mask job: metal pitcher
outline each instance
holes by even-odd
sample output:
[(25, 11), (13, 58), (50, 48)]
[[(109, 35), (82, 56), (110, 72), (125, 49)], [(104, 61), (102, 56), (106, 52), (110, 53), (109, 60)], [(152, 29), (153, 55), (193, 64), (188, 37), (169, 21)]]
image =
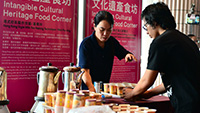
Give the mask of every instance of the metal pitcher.
[(71, 89), (80, 89), (80, 88), (82, 81), (82, 76), (84, 72), (83, 70), (82, 72), (80, 67), (73, 66), (75, 65), (72, 63), (70, 63), (70, 66), (67, 66), (63, 68), (64, 72), (62, 74), (62, 81), (64, 84), (64, 89), (65, 91), (69, 91)]
[(6, 71), (2, 68), (0, 66), (0, 101), (8, 100), (7, 99), (7, 75)]
[(39, 97), (44, 97), (44, 93), (52, 92), (56, 92), (58, 88), (58, 79), (60, 75), (61, 71), (58, 72), (58, 68), (51, 65), (53, 64), (49, 63), (48, 62), (48, 66), (43, 66), (39, 68), (40, 72), (38, 72), (37, 77), (37, 82), (39, 86), (39, 89), (37, 95)]

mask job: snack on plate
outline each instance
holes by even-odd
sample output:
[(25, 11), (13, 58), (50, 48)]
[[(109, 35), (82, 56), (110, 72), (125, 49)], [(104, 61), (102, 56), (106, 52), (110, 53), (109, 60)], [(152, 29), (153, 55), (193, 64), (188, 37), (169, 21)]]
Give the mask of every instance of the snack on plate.
[(136, 109), (140, 106), (134, 105), (130, 105), (130, 107), (128, 108), (132, 109)]
[(129, 109), (130, 105), (131, 104), (119, 104), (120, 109), (124, 108)]
[(140, 107), (136, 105), (124, 104), (118, 104), (120, 105), (115, 104), (114, 106), (113, 104), (112, 110), (116, 113), (156, 113), (157, 110), (155, 109), (150, 109), (147, 107)]

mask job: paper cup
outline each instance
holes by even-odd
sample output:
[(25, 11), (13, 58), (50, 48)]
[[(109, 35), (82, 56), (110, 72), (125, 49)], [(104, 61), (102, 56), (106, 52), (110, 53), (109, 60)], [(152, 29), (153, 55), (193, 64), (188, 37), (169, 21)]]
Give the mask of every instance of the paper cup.
[(110, 86), (110, 94), (117, 94), (117, 85), (114, 83), (110, 83), (109, 88)]
[(56, 100), (56, 105), (59, 106), (64, 106), (65, 100), (66, 91), (62, 90), (58, 90), (60, 91), (57, 91)]
[(46, 105), (51, 106), (52, 106), (52, 93), (44, 93), (45, 101)]
[(56, 99), (57, 93), (52, 93), (51, 97), (52, 95), (52, 107), (55, 107), (56, 101)]
[(53, 110), (49, 109), (44, 108), (45, 113), (52, 113), (52, 111)]
[(96, 99), (86, 99), (85, 102), (85, 107), (90, 106), (96, 105)]
[(122, 84), (118, 84), (117, 87), (117, 95), (121, 96), (122, 98), (123, 94), (123, 88), (124, 88), (126, 87)]
[(96, 101), (96, 105), (102, 105), (102, 100), (101, 99), (97, 99)]
[(104, 93), (109, 93), (110, 92), (109, 83), (105, 83), (103, 84), (104, 86)]
[(94, 98), (97, 99), (101, 99), (102, 94), (98, 93), (94, 93)]

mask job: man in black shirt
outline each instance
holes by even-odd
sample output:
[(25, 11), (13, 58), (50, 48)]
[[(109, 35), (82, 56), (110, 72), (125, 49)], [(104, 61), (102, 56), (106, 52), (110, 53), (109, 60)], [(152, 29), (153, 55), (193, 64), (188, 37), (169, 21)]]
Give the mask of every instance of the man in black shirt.
[[(150, 46), (149, 53), (147, 68), (144, 75), (139, 81), (137, 85), (134, 89), (123, 89), (124, 97), (127, 100), (131, 100), (133, 101), (139, 97), (145, 98), (149, 98), (155, 95), (161, 94), (162, 93), (167, 92), (167, 93), (174, 108), (176, 113), (200, 113), (199, 107), (200, 101), (200, 73), (199, 69), (200, 65), (200, 54), (198, 48), (192, 40), (182, 33), (175, 29), (176, 25), (174, 18), (171, 13), (167, 5), (160, 3), (153, 4), (146, 7), (143, 11), (141, 16), (143, 21), (145, 23), (143, 27), (147, 32), (147, 33), (153, 40)], [(158, 74), (160, 72), (162, 79), (163, 83), (156, 87), (150, 90), (147, 90), (154, 82)]]

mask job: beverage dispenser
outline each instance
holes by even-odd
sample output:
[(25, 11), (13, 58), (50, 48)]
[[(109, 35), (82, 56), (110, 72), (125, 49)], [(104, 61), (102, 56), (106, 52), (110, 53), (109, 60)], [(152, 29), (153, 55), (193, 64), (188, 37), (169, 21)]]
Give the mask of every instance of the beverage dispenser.
[(10, 112), (7, 107), (8, 103), (9, 105), (9, 100), (7, 98), (7, 72), (5, 71), (6, 70), (0, 67), (0, 113), (10, 113)]
[(67, 66), (63, 68), (64, 71), (62, 75), (62, 80), (64, 84), (64, 89), (65, 91), (69, 91), (71, 89), (80, 89), (80, 88), (82, 81), (82, 76), (84, 72), (85, 71), (81, 71), (81, 68), (76, 66), (75, 67), (73, 63), (70, 63), (70, 66)]
[(39, 87), (38, 89), (37, 96), (35, 96), (35, 102), (31, 109), (30, 113), (37, 112), (41, 112), (45, 110), (43, 108), (42, 105), (44, 102), (44, 93), (55, 92), (57, 92), (58, 88), (58, 81), (61, 71), (58, 71), (58, 68), (54, 66), (53, 67), (51, 63), (48, 63), (47, 66), (43, 66), (39, 68), (40, 72), (37, 73), (37, 82)]

